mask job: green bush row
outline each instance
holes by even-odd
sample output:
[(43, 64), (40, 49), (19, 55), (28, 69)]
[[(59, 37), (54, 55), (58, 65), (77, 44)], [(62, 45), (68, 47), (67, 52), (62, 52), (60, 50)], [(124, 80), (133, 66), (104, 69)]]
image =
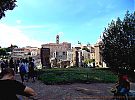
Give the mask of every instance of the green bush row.
[(79, 69), (77, 68), (74, 68), (70, 69), (54, 69), (40, 70), (39, 73), (41, 73), (38, 78), (40, 80), (46, 84), (63, 84), (78, 83), (88, 83), (97, 82), (112, 83), (116, 82), (117, 78), (117, 76), (112, 73), (112, 72), (108, 70), (92, 69), (87, 69), (83, 68)]

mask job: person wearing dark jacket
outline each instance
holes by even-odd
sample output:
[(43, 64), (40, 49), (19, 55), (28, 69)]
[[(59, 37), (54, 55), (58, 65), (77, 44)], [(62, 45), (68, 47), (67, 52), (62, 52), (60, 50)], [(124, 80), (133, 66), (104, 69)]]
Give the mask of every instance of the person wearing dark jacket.
[(0, 100), (19, 100), (17, 97), (17, 95), (28, 96), (35, 96), (37, 95), (35, 91), (31, 88), (26, 86), (20, 82), (15, 80), (14, 78), (15, 76), (13, 69), (9, 68), (7, 68), (3, 70), (1, 74), (2, 78), (0, 80)]

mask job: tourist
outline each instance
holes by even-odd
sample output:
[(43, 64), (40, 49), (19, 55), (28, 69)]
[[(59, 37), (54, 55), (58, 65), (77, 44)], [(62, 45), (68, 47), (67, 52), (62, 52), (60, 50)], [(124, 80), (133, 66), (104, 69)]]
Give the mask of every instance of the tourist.
[(9, 67), (13, 69), (14, 71), (15, 69), (13, 58), (11, 58), (9, 62)]
[(4, 70), (6, 66), (5, 67), (5, 62), (6, 61), (2, 60), (1, 65), (1, 71), (3, 71)]
[(19, 70), (22, 82), (23, 84), (24, 82), (24, 78), (26, 74), (26, 67), (25, 60), (23, 58), (20, 64), (19, 69)]
[(27, 58), (25, 60), (25, 64), (24, 62), (26, 72), (25, 76), (25, 80), (28, 82), (28, 78), (29, 68), (29, 64)]
[(15, 79), (15, 75), (13, 69), (9, 68), (7, 68), (3, 70), (1, 74), (2, 76), (2, 78), (0, 80), (0, 100), (19, 100), (17, 97), (17, 95), (29, 96), (35, 96), (37, 95), (35, 91), (31, 88), (26, 86), (20, 82), (15, 80), (14, 77)]
[(124, 98), (122, 99), (127, 98), (129, 97), (127, 97), (130, 89), (130, 83), (128, 79), (128, 76), (125, 74), (119, 74), (118, 77), (118, 81), (115, 85), (116, 89), (114, 92), (114, 98)]
[(116, 86), (118, 90), (119, 93), (123, 95), (124, 95), (128, 93), (130, 89), (130, 83), (128, 79), (128, 76), (124, 74), (120, 74), (118, 78), (119, 78), (117, 83)]
[(34, 83), (35, 81), (35, 77), (34, 79), (35, 75), (35, 70), (34, 72), (35, 65), (33, 60), (32, 59), (31, 57), (29, 60), (29, 75), (28, 73), (29, 80), (31, 77)]

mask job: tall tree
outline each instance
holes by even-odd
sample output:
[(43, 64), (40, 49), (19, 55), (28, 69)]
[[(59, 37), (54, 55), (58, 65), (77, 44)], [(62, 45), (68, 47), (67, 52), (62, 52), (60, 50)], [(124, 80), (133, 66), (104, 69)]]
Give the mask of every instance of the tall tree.
[(5, 17), (5, 11), (9, 10), (13, 10), (16, 6), (15, 2), (17, 1), (15, 0), (0, 0), (0, 19), (3, 17)]
[(104, 32), (103, 33), (103, 40), (102, 38), (103, 44), (103, 49), (102, 53), (103, 57), (103, 60), (107, 63), (108, 67), (115, 69), (123, 69), (134, 70), (135, 68), (135, 61), (134, 63), (135, 55), (135, 12), (130, 14), (129, 14), (128, 10), (123, 20), (120, 20), (120, 18), (117, 19), (117, 21), (112, 21), (111, 24), (108, 25), (108, 28), (105, 28)]
[(0, 56), (5, 56), (6, 54), (6, 50), (4, 48), (0, 48)]

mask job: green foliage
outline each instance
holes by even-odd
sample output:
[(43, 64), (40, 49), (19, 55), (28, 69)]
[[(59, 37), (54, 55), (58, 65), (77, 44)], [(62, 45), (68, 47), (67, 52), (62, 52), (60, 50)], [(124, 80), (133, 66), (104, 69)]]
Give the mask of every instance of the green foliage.
[(6, 56), (10, 54), (7, 52), (12, 52), (12, 48), (13, 50), (16, 46), (18, 49), (18, 46), (14, 45), (9, 46), (11, 47), (4, 48), (0, 48), (0, 56)]
[(0, 0), (0, 19), (3, 17), (5, 17), (5, 11), (9, 10), (13, 10), (16, 6), (15, 2), (17, 1), (15, 0)]
[(2, 48), (0, 48), (0, 56), (4, 56), (8, 53), (6, 53), (6, 49)]
[(111, 24), (108, 25), (108, 28), (105, 28), (105, 31), (103, 33), (103, 51), (102, 53), (104, 61), (107, 63), (108, 67), (118, 70), (119, 69), (126, 69), (131, 70), (135, 69), (135, 60), (134, 62), (135, 56), (135, 13), (133, 14), (131, 13), (130, 15), (128, 11), (127, 12), (125, 15), (124, 20), (120, 20), (120, 18), (117, 19), (117, 21), (112, 21)]
[(61, 84), (76, 83), (82, 83), (91, 82), (89, 83), (94, 82), (100, 82), (109, 83), (116, 82), (117, 78), (117, 76), (113, 74), (113, 73), (108, 70), (93, 69), (91, 68), (92, 69), (76, 68), (71, 68), (67, 69), (54, 69), (42, 70), (42, 72), (41, 71), (40, 69), (40, 73), (42, 73), (41, 76), (40, 74), (39, 80), (43, 81), (46, 84)]
[(84, 50), (88, 52), (90, 52), (90, 50), (86, 47), (85, 47), (81, 50)]
[(84, 63), (88, 64), (89, 63), (95, 62), (94, 59), (86, 59), (85, 58)]

